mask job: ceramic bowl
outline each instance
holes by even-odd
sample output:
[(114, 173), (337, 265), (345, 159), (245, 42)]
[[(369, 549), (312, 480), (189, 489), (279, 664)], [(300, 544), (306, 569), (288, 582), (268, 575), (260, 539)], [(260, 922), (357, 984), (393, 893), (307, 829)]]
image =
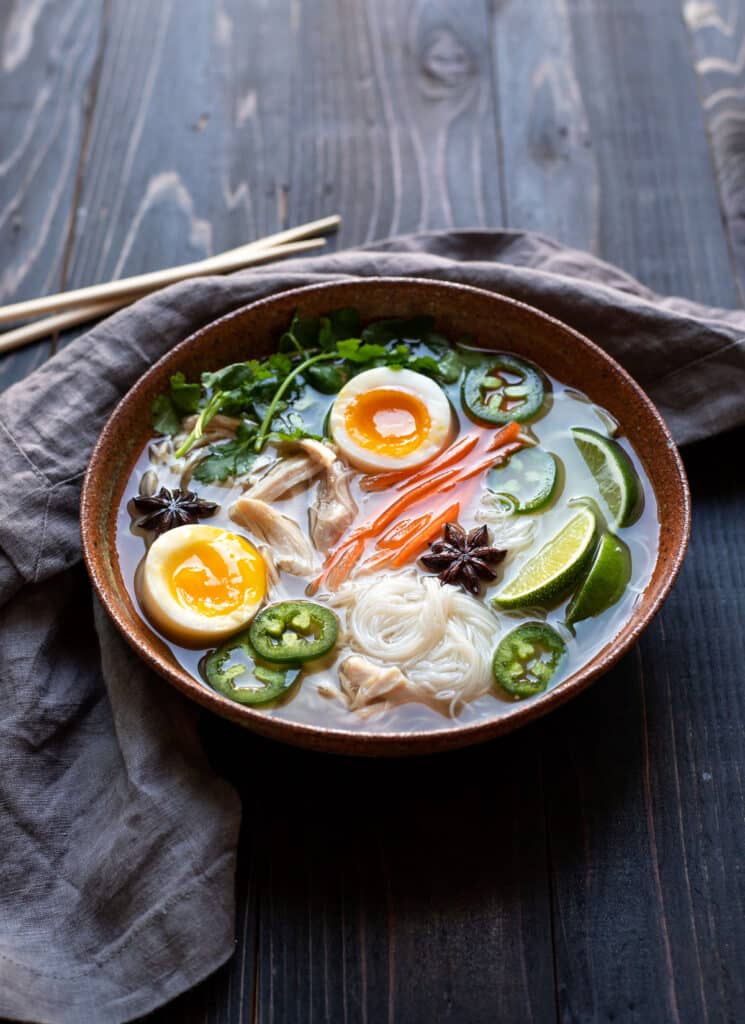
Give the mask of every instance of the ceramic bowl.
[[(690, 521), (689, 493), (681, 460), (663, 420), (645, 393), (616, 362), (584, 336), (537, 310), (506, 297), (465, 286), (415, 279), (371, 279), (306, 287), (268, 298), (221, 318), (179, 344), (145, 373), (114, 410), (93, 451), (82, 492), (81, 523), (84, 557), (94, 586), (110, 617), (137, 653), (160, 675), (192, 700), (258, 733), (301, 746), (327, 751), (368, 755), (402, 755), (440, 751), (482, 741), (521, 726), (573, 698), (610, 667), (630, 648), (661, 606), (679, 570), (687, 544)], [(232, 702), (197, 681), (184, 671), (138, 613), (122, 581), (115, 546), (115, 520), (122, 492), (139, 453), (150, 438), (149, 409), (152, 399), (166, 389), (169, 376), (180, 369), (191, 379), (203, 371), (271, 351), (299, 306), (305, 315), (320, 315), (334, 308), (356, 307), (364, 322), (384, 317), (433, 316), (441, 333), (454, 338), (466, 333), (481, 347), (509, 350), (532, 359), (557, 379), (580, 390), (613, 414), (641, 459), (656, 495), (661, 527), (658, 554), (649, 584), (620, 632), (586, 664), (541, 696), (513, 705), (495, 719), (428, 731), (374, 733), (293, 723)], [(246, 352), (246, 339), (251, 339), (251, 352)]]

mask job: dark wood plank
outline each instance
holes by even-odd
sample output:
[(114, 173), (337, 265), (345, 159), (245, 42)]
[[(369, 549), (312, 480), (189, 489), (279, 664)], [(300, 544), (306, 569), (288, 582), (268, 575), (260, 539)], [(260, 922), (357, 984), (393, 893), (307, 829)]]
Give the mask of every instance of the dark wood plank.
[(262, 1021), (544, 1021), (554, 1016), (553, 975), (541, 790), (536, 775), (538, 731), (530, 730), (505, 742), (451, 756), (410, 761), (363, 761), (307, 755), (266, 745), (261, 761), (261, 776), (273, 783), (262, 788), (257, 828), (261, 836), (258, 873), (260, 951), (257, 1018)]
[(508, 226), (545, 233), (573, 246), (594, 250), (598, 247), (600, 206), (598, 159), (578, 78), (569, 11), (566, 0), (544, 0), (540, 4), (495, 2), (492, 20), (494, 75), (497, 89), (503, 160), (504, 223)]
[(705, 3), (681, 1), (691, 39), (704, 115), (720, 186), (722, 208), (731, 246), (740, 296), (745, 296), (745, 227), (743, 223), (743, 208), (745, 193), (743, 126), (745, 122), (745, 12), (742, 5), (731, 0), (709, 0)]
[[(0, 4), (0, 35), (2, 54), (0, 67), (0, 303), (23, 300), (64, 286), (66, 256), (76, 196), (81, 155), (86, 136), (88, 112), (95, 92), (103, 25), (103, 0), (40, 0), (34, 3)], [(52, 343), (47, 340), (0, 359), (0, 389), (23, 377), (48, 356)]]
[(575, 75), (583, 101), (597, 174), (597, 247), (602, 256), (637, 275), (652, 288), (666, 294), (679, 293), (717, 305), (736, 305), (738, 300), (721, 220), (715, 176), (703, 125), (687, 35), (677, 0), (624, 0), (567, 0), (575, 60)]
[[(727, 951), (744, 946), (743, 924), (720, 920), (722, 906), (740, 904), (741, 821), (731, 825), (728, 810), (740, 773), (725, 770), (722, 789), (712, 791), (713, 773), (696, 761), (714, 735), (724, 761), (742, 762), (742, 739), (730, 725), (731, 713), (705, 697), (711, 685), (708, 615), (701, 612), (698, 575), (731, 548), (712, 518), (724, 514), (734, 530), (735, 505), (715, 511), (710, 500), (696, 507), (711, 533), (705, 543), (699, 531), (683, 577), (666, 608), (634, 652), (588, 694), (542, 724), (542, 742), (552, 878), (557, 986), (562, 1021), (736, 1020), (744, 1005), (740, 971), (731, 979)], [(494, 31), (503, 137), (507, 220), (515, 224), (528, 215), (531, 226), (568, 241), (586, 243), (657, 288), (724, 304), (737, 301), (725, 238), (719, 218), (716, 185), (695, 90), (695, 78), (679, 10), (673, 3), (556, 2), (539, 5), (495, 5)], [(743, 567), (739, 552), (715, 604), (719, 645), (738, 620), (730, 599)], [(718, 673), (731, 701), (738, 701), (740, 642)], [(570, 189), (574, 180), (585, 183), (584, 193)], [(703, 638), (692, 656), (689, 638)], [(711, 805), (702, 824), (702, 798)]]

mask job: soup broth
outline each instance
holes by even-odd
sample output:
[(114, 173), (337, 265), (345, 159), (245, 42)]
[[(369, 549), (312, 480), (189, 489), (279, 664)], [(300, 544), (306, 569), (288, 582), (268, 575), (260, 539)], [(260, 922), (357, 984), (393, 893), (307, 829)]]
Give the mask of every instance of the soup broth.
[[(318, 552), (311, 576), (279, 571), (263, 602), (308, 601), (332, 609), (339, 620), (339, 640), (324, 657), (303, 663), (299, 678), (279, 699), (260, 706), (263, 714), (299, 723), (380, 733), (451, 728), (504, 715), (516, 699), (491, 673), (491, 659), (501, 640), (521, 623), (545, 622), (561, 639), (565, 650), (547, 688), (554, 688), (592, 658), (622, 629), (650, 579), (657, 555), (659, 532), (656, 501), (643, 465), (610, 416), (586, 396), (539, 371), (545, 389), (540, 410), (520, 422), (521, 452), (537, 450), (554, 455), (558, 478), (553, 494), (533, 511), (516, 513), (515, 480), (510, 478), (510, 460), (494, 475), (488, 468), (459, 484), (448, 486), (472, 454), (442, 469), (443, 485), (402, 512), (399, 522), (458, 501), (457, 523), (467, 532), (486, 522), (489, 542), (508, 552), (493, 568), (496, 579), (482, 580), (475, 596), (461, 583), (449, 584), (489, 615), (492, 627), (483, 692), (469, 701), (446, 695), (441, 699), (382, 699), (357, 707), (340, 684), (339, 665), (355, 654), (384, 669), (395, 667), (350, 641), (349, 618), (366, 585), (393, 575), (437, 577), (420, 559), (443, 537), (440, 529), (405, 564), (364, 572), (364, 563), (385, 551), (377, 545), (381, 535), (365, 536), (347, 579), (332, 589), (323, 579), (315, 592), (309, 593), (329, 553)], [(334, 406), (346, 391), (324, 393), (335, 381), (316, 379), (323, 392), (299, 374), (288, 406), (282, 410), (283, 425), (295, 423), (295, 433), (322, 436), (343, 463), (349, 491), (357, 511), (340, 540), (330, 546), (332, 555), (354, 531), (381, 514), (432, 463), (468, 435), (493, 438), (503, 425), (481, 419), (464, 401), (466, 375), (478, 366), (516, 394), (502, 403), (506, 413), (519, 413), (525, 390), (506, 364), (495, 378), (495, 352), (449, 346), (462, 365), (449, 366), (446, 380), (427, 363), (426, 383), (444, 395), (450, 407), (449, 435), (433, 458), (401, 470), (401, 478), (380, 490), (365, 489), (377, 471), (350, 463), (337, 433), (330, 437)], [(231, 423), (209, 449), (194, 449), (179, 459), (173, 452), (187, 431), (181, 428), (174, 441), (156, 435), (137, 460), (125, 489), (117, 520), (117, 549), (122, 577), (137, 608), (143, 609), (142, 566), (155, 534), (136, 525), (144, 516), (132, 503), (143, 482), (171, 491), (193, 486), (201, 499), (219, 506), (203, 523), (243, 536), (262, 551), (262, 539), (229, 515), (234, 503), (281, 460), (297, 455), (300, 438), (267, 442), (248, 472), (222, 480), (198, 482), (184, 469), (205, 451), (218, 452), (236, 433)], [(492, 603), (584, 508), (598, 525), (588, 558), (571, 583), (542, 600), (506, 609)], [(567, 626), (567, 610), (588, 579), (603, 536), (620, 539), (630, 554), (630, 574), (613, 604)], [(577, 441), (583, 429), (612, 442), (611, 455), (620, 448), (643, 496), (643, 508), (627, 514), (628, 526), (617, 525), (601, 485), (607, 470), (590, 462)], [(267, 503), (310, 536), (309, 511), (317, 499), (318, 473)], [(367, 416), (376, 437), (392, 437), (396, 443), (383, 448), (411, 449), (423, 421), (406, 408), (395, 417), (385, 410)], [(176, 662), (205, 687), (204, 658), (218, 643), (185, 646), (155, 627), (151, 614), (148, 624), (169, 648)], [(433, 350), (428, 334), (388, 340), (387, 349), (406, 344), (412, 374), (417, 358), (444, 360), (442, 338)], [(394, 451), (389, 460), (381, 457), (379, 474), (394, 472), (404, 457)], [(525, 461), (527, 486), (541, 491), (538, 476)], [(494, 525), (487, 516), (494, 507), (502, 514)], [(504, 536), (519, 538), (514, 548), (500, 542)], [(582, 591), (592, 610), (593, 586)], [(400, 368), (383, 367), (395, 380)], [(368, 406), (375, 388), (364, 390)], [(364, 371), (343, 383), (344, 390)], [(205, 389), (199, 401), (208, 400), (210, 391)], [(479, 393), (489, 399), (489, 384)]]

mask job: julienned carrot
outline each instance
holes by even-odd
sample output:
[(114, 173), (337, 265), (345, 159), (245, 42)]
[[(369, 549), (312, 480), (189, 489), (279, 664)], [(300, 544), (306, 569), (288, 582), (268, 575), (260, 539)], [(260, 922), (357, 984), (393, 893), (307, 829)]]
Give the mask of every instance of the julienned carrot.
[(364, 541), (360, 539), (349, 545), (345, 551), (326, 574), (325, 581), (326, 585), (329, 590), (334, 591), (346, 580), (349, 574), (359, 559), (364, 548)]
[(429, 512), (423, 515), (412, 518), (404, 518), (395, 523), (391, 528), (379, 538), (376, 544), (377, 548), (397, 549), (419, 530), (425, 526), (426, 522), (429, 518)]
[(511, 421), (497, 432), (487, 446), (485, 451), (494, 451), (518, 439), (520, 431), (520, 424), (515, 421)]
[(460, 510), (460, 502), (454, 502), (433, 518), (431, 520), (424, 530), (411, 539), (398, 551), (392, 560), (392, 566), (399, 567), (413, 559), (442, 528), (447, 522), (456, 521)]
[(325, 581), (331, 590), (335, 590), (347, 576), (358, 560), (364, 548), (364, 539), (350, 538), (347, 542), (339, 546), (327, 556), (321, 572), (310, 584), (307, 591), (310, 596), (316, 593), (321, 584)]
[(514, 443), (502, 447), (498, 452), (488, 452), (483, 455), (481, 459), (459, 470), (450, 477), (452, 487), (482, 472), (486, 469), (504, 460), (506, 456), (510, 455), (524, 447), (523, 442), (513, 442)]
[(389, 566), (392, 562), (392, 560), (396, 553), (395, 550), (386, 548), (375, 551), (360, 567), (361, 571), (369, 571)]
[(470, 433), (458, 439), (441, 453), (417, 472), (411, 475), (409, 470), (398, 470), (383, 472), (363, 478), (360, 485), (364, 491), (379, 491), (399, 483), (409, 485), (417, 483), (425, 477), (460, 460), (475, 447), (479, 439), (477, 433)]
[(490, 443), (490, 451), (484, 454), (477, 461), (454, 472), (446, 470), (427, 477), (409, 488), (371, 520), (361, 524), (352, 531), (342, 545), (329, 554), (324, 565), (324, 570), (326, 574), (345, 548), (354, 541), (377, 536), (412, 504), (427, 497), (432, 493), (449, 490), (457, 484), (468, 479), (494, 464), (499, 454), (494, 451), (499, 447), (514, 450), (522, 446), (522, 442), (515, 441), (519, 433), (519, 424), (512, 422), (499, 431)]
[(372, 520), (353, 531), (355, 536), (371, 537), (376, 536), (391, 523), (412, 504), (442, 489), (448, 489), (447, 484), (455, 477), (450, 471), (445, 471), (419, 483), (405, 492), (393, 502), (385, 508)]
[(363, 564), (363, 568), (368, 571), (391, 564), (403, 545), (426, 529), (432, 516), (430, 512), (411, 518), (404, 518), (393, 524), (393, 526), (376, 541), (376, 551)]

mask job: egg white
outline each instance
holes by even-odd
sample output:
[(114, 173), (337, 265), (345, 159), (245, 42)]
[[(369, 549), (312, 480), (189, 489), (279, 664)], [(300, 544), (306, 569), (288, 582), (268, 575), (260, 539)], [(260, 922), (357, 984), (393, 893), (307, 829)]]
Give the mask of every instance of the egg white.
[[(149, 620), (168, 638), (185, 646), (206, 646), (220, 641), (244, 628), (253, 618), (261, 605), (267, 590), (265, 564), (259, 552), (244, 538), (220, 528), (200, 524), (180, 526), (160, 535), (150, 547), (140, 571), (139, 584), (140, 602)], [(229, 612), (212, 616), (202, 614), (196, 609), (182, 604), (172, 590), (168, 566), (179, 552), (186, 553), (194, 544), (206, 542), (226, 555), (232, 554), (243, 558), (255, 555), (257, 592), (247, 591), (241, 604)], [(250, 549), (248, 556), (244, 544)]]
[[(333, 439), (343, 456), (355, 467), (366, 472), (373, 472), (418, 467), (433, 458), (448, 444), (452, 431), (452, 410), (446, 395), (438, 385), (428, 377), (407, 369), (394, 370), (388, 367), (378, 367), (363, 372), (349, 380), (340, 391), (331, 408), (329, 426)], [(350, 436), (346, 426), (346, 419), (349, 408), (359, 397), (377, 389), (396, 390), (415, 396), (427, 409), (430, 419), (430, 428), (424, 440), (415, 450), (399, 455), (386, 454), (361, 445)]]

